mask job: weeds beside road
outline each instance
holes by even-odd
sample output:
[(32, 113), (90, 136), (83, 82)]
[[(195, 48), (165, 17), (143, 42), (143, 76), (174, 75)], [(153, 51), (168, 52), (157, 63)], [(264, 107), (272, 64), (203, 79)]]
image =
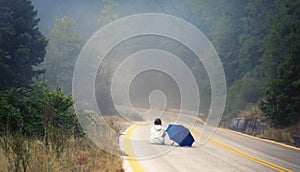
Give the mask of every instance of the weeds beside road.
[[(47, 147), (42, 140), (28, 138), (21, 135), (8, 135), (0, 137), (0, 172), (10, 171), (23, 172), (29, 171), (31, 172), (50, 171), (107, 171), (109, 172), (124, 171), (122, 165), (122, 157), (108, 153), (101, 149), (87, 137), (75, 138), (62, 135), (58, 138), (54, 139), (64, 139), (63, 145), (60, 145), (60, 149), (50, 140), (48, 147)], [(107, 119), (114, 129), (122, 130), (117, 118), (111, 117)], [(107, 138), (107, 143), (113, 145), (118, 145), (118, 140), (114, 138)], [(112, 137), (107, 133), (101, 133), (101, 137)]]

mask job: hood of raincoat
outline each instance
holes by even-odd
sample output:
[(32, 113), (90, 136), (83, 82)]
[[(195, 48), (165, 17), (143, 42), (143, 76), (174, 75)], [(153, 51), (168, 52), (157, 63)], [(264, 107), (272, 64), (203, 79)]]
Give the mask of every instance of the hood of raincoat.
[(154, 129), (157, 131), (159, 131), (163, 129), (164, 128), (160, 125), (154, 125)]

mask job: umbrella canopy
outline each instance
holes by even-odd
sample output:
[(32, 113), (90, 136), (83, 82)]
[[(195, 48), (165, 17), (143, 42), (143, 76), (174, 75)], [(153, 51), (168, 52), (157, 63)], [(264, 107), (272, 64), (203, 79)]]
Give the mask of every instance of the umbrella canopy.
[(181, 125), (171, 124), (170, 123), (166, 131), (168, 134), (170, 139), (174, 141), (180, 145), (181, 146), (189, 146), (191, 147), (194, 141), (194, 139), (189, 130), (185, 127)]

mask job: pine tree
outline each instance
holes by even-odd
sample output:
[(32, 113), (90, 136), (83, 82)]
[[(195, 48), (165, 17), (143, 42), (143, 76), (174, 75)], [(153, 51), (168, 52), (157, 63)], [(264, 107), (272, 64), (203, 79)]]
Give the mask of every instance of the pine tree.
[(265, 114), (273, 121), (276, 126), (285, 127), (295, 123), (299, 120), (300, 116), (300, 61), (299, 57), (300, 51), (300, 11), (299, 7), (300, 3), (299, 1), (286, 0), (284, 1), (277, 1), (279, 8), (278, 15), (274, 15), (274, 24), (265, 42), (266, 47), (264, 56), (262, 60), (263, 60), (265, 68), (268, 68), (268, 74), (271, 79), (269, 81), (266, 89), (265, 98), (260, 105)]
[(75, 27), (76, 21), (66, 16), (62, 18), (56, 18), (55, 23), (54, 29), (50, 32), (49, 39), (49, 43), (46, 48), (47, 52), (45, 60), (42, 64), (46, 69), (45, 76), (49, 81), (49, 85), (53, 88), (57, 87), (56, 86), (57, 81), (63, 89), (65, 93), (71, 93), (72, 89), (72, 80), (74, 67), (77, 57), (79, 54), (84, 43), (82, 36), (76, 31)]
[(34, 67), (43, 61), (45, 53), (45, 48), (47, 44), (47, 40), (45, 38), (40, 32), (37, 25), (38, 25), (39, 20), (37, 17), (37, 12), (32, 5), (31, 1), (27, 0), (0, 0), (0, 74), (0, 90), (6, 89), (10, 87), (16, 87), (29, 86), (32, 82), (32, 78), (40, 74), (43, 71), (34, 69)]

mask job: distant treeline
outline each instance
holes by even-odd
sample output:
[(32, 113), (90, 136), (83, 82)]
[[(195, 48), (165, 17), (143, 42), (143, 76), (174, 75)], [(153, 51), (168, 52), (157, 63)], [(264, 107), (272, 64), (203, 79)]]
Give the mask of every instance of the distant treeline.
[(217, 0), (213, 1), (207, 0), (191, 0), (196, 12), (200, 17), (199, 19), (203, 24), (206, 33), (218, 52), (224, 67), (229, 90), (224, 118), (227, 119), (239, 114), (240, 111), (245, 109), (250, 106), (259, 104), (259, 106), (266, 116), (272, 121), (275, 126), (285, 127), (298, 122), (300, 115), (300, 60), (299, 56), (300, 52), (300, 1), (290, 0)]
[[(228, 89), (228, 96), (223, 119), (229, 119), (238, 115), (241, 111), (254, 106), (259, 106), (266, 116), (272, 121), (275, 126), (285, 127), (298, 122), (300, 114), (300, 68), (298, 55), (300, 50), (300, 1), (288, 0), (191, 0), (185, 2), (183, 6), (174, 5), (183, 18), (191, 22), (204, 32), (216, 49), (222, 61), (226, 76)], [(41, 34), (38, 27), (39, 20), (37, 16), (37, 12), (29, 0), (0, 0), (0, 71), (1, 109), (0, 120), (4, 124), (8, 114), (15, 114), (26, 115), (20, 110), (20, 106), (9, 98), (20, 94), (24, 96), (19, 99), (27, 99), (28, 92), (34, 91), (32, 78), (39, 78), (43, 73), (52, 89), (44, 88), (44, 93), (39, 96), (44, 100), (48, 92), (59, 97), (66, 98), (63, 93), (71, 93), (72, 73), (76, 59), (82, 47), (87, 39), (76, 28), (76, 21), (68, 16), (56, 19), (53, 29), (46, 37)], [(98, 100), (103, 107), (106, 114), (114, 113), (110, 93), (111, 65), (101, 66), (98, 73), (102, 76), (97, 78), (96, 93)], [(184, 48), (180, 49), (169, 46), (168, 41), (161, 41), (160, 44), (154, 44), (169, 50), (175, 49), (173, 53), (179, 56), (182, 55), (183, 61), (194, 71), (203, 71), (203, 67), (192, 58), (186, 58), (190, 55)], [(98, 18), (99, 26), (107, 23), (119, 17), (112, 11), (116, 5), (113, 0), (106, 0)], [(200, 93), (209, 95), (210, 85), (201, 83)], [(199, 75), (195, 72), (196, 80), (208, 82), (207, 75)], [(147, 39), (151, 45), (160, 39), (155, 38)], [(208, 107), (210, 99), (202, 101)], [(46, 109), (42, 111), (36, 109), (36, 113), (44, 113)], [(56, 87), (57, 82), (63, 88)], [(34, 104), (29, 106), (40, 107)], [(132, 49), (140, 50), (133, 46)], [(41, 130), (38, 135), (43, 135)], [(3, 129), (4, 125), (0, 124)]]

